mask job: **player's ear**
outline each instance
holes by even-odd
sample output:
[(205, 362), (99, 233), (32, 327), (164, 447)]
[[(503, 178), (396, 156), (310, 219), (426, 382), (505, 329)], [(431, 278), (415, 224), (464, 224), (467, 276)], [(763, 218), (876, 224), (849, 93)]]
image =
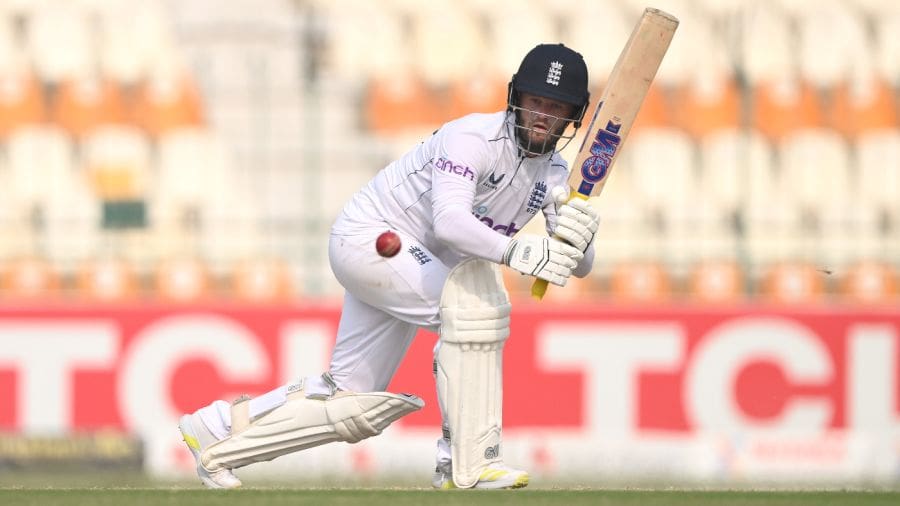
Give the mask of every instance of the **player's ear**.
[(581, 127), (582, 121), (585, 114), (590, 104), (590, 93), (586, 91), (585, 100), (582, 106), (578, 112), (577, 110), (576, 119), (574, 125), (576, 129)]

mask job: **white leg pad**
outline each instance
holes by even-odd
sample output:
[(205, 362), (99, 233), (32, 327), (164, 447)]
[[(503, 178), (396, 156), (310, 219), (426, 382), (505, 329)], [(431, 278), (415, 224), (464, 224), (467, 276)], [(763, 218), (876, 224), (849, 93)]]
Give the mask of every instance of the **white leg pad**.
[(453, 480), (458, 488), (471, 488), (477, 483), (481, 474), (490, 464), (501, 461), (500, 450), (502, 423), (502, 348), (509, 334), (510, 303), (498, 265), (479, 259), (471, 259), (461, 263), (452, 270), (443, 289), (441, 300), (441, 342), (436, 358), (436, 376), (438, 392), (445, 409), (450, 432)]
[(351, 443), (379, 434), (394, 421), (423, 407), (425, 403), (416, 396), (384, 392), (358, 393), (342, 391), (323, 399), (307, 398), (302, 388), (297, 388), (288, 393), (285, 403), (252, 420), (248, 419), (247, 406), (249, 399), (239, 399), (232, 407), (232, 431), (230, 436), (211, 445), (202, 452), (201, 459), (202, 466), (210, 473), (222, 468), (231, 469), (262, 461), (267, 461), (282, 455), (331, 442), (340, 441)]

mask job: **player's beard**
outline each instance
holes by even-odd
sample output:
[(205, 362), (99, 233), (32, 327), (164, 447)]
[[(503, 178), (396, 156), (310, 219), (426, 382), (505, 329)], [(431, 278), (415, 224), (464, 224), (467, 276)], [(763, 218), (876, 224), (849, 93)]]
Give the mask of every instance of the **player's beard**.
[(522, 150), (531, 155), (543, 155), (554, 151), (557, 143), (567, 128), (570, 120), (519, 108), (516, 112), (516, 121), (517, 139)]

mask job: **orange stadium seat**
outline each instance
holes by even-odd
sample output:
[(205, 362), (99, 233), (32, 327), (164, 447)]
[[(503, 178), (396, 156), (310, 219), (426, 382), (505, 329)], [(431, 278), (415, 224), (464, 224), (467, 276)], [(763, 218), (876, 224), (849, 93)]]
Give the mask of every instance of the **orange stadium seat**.
[(199, 90), (193, 78), (185, 71), (170, 70), (157, 72), (146, 79), (138, 86), (132, 110), (133, 122), (141, 127), (151, 136), (155, 138), (165, 133), (181, 127), (203, 126), (205, 121), (202, 101)]
[(760, 294), (763, 300), (770, 302), (787, 304), (798, 303), (814, 303), (823, 300), (826, 288), (826, 278), (830, 273), (820, 269), (809, 263), (796, 261), (775, 263), (764, 274), (760, 286)]
[[(631, 133), (644, 129), (673, 126), (673, 113), (666, 91), (661, 85), (653, 84), (650, 87), (643, 103), (632, 127)], [(591, 108), (595, 107), (602, 95), (603, 87), (601, 87), (592, 92)], [(589, 122), (589, 117), (593, 112), (593, 108), (585, 114)]]
[(508, 78), (480, 78), (474, 75), (472, 78), (457, 80), (452, 83), (448, 91), (446, 109), (441, 114), (445, 121), (473, 113), (487, 113), (505, 110), (507, 103), (507, 86)]
[(700, 139), (713, 132), (724, 129), (733, 129), (739, 127), (741, 123), (741, 112), (740, 93), (734, 80), (726, 75), (699, 81), (689, 82), (676, 89), (672, 102), (674, 110), (674, 121), (677, 126), (683, 129), (695, 139)]
[(69, 132), (73, 136), (79, 138), (100, 125), (122, 123), (126, 121), (126, 109), (120, 88), (115, 82), (108, 80), (102, 80), (90, 77), (74, 79), (68, 79), (62, 82), (57, 90), (55, 102), (52, 108), (50, 118)]
[(898, 294), (898, 275), (896, 270), (886, 263), (874, 261), (861, 261), (851, 266), (840, 279), (840, 292), (843, 299), (847, 301), (861, 303), (888, 303), (895, 302)]
[(776, 82), (770, 81), (759, 85), (753, 90), (752, 115), (751, 122), (754, 127), (761, 132), (771, 141), (776, 142), (781, 140), (788, 134), (800, 129), (819, 127), (823, 125), (823, 105), (817, 91), (808, 83), (791, 79), (783, 79)]
[(77, 287), (78, 295), (87, 299), (108, 301), (125, 300), (135, 296), (138, 290), (137, 276), (130, 264), (119, 259), (111, 258), (107, 258), (86, 262), (81, 266), (77, 275)]
[(420, 78), (410, 75), (397, 78), (374, 79), (369, 85), (366, 91), (365, 106), (366, 124), (372, 131), (383, 134), (399, 133), (405, 130), (439, 125), (443, 117), (436, 95)]
[(609, 295), (617, 302), (660, 302), (670, 298), (672, 291), (672, 282), (670, 276), (664, 267), (660, 263), (649, 261), (621, 262), (612, 268), (610, 280), (610, 290)]
[(206, 266), (198, 260), (190, 258), (176, 258), (162, 263), (157, 270), (154, 284), (157, 296), (163, 300), (178, 302), (193, 301), (204, 298), (210, 295), (212, 284), (211, 276)]
[(689, 282), (689, 294), (692, 299), (703, 303), (716, 302), (735, 302), (744, 298), (745, 282), (745, 277), (740, 267), (735, 261), (727, 260), (704, 261), (697, 264), (690, 273)]
[(44, 96), (39, 83), (31, 73), (24, 72), (20, 73), (0, 73), (0, 135), (4, 138), (17, 128), (24, 125), (40, 123), (45, 120), (46, 110)]
[(888, 83), (874, 78), (852, 83), (844, 83), (836, 89), (828, 110), (828, 125), (849, 138), (855, 138), (859, 135), (868, 131), (899, 128), (898, 119), (897, 102), (894, 95), (894, 91)]
[(279, 260), (254, 259), (238, 263), (232, 273), (232, 289), (234, 297), (246, 301), (269, 302), (287, 300), (293, 295), (290, 274), (287, 264)]
[(9, 298), (22, 298), (26, 299), (45, 298), (56, 295), (60, 286), (59, 276), (49, 263), (36, 257), (24, 257), (10, 261), (0, 275), (0, 285), (4, 294)]

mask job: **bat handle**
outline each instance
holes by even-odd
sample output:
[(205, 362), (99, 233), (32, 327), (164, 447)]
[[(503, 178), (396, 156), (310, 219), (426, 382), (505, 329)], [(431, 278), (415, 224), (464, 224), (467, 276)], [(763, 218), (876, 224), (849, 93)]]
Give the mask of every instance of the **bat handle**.
[[(532, 298), (538, 301), (542, 300), (548, 288), (549, 284), (547, 280), (541, 279), (535, 279), (531, 288), (531, 294)], [(566, 202), (570, 202), (577, 197), (586, 200), (590, 197), (575, 190), (572, 190)], [(560, 237), (554, 236), (557, 239), (562, 240)]]
[(540, 301), (545, 294), (549, 285), (548, 281), (543, 279), (536, 279), (533, 283), (531, 289), (531, 295), (533, 299)]

